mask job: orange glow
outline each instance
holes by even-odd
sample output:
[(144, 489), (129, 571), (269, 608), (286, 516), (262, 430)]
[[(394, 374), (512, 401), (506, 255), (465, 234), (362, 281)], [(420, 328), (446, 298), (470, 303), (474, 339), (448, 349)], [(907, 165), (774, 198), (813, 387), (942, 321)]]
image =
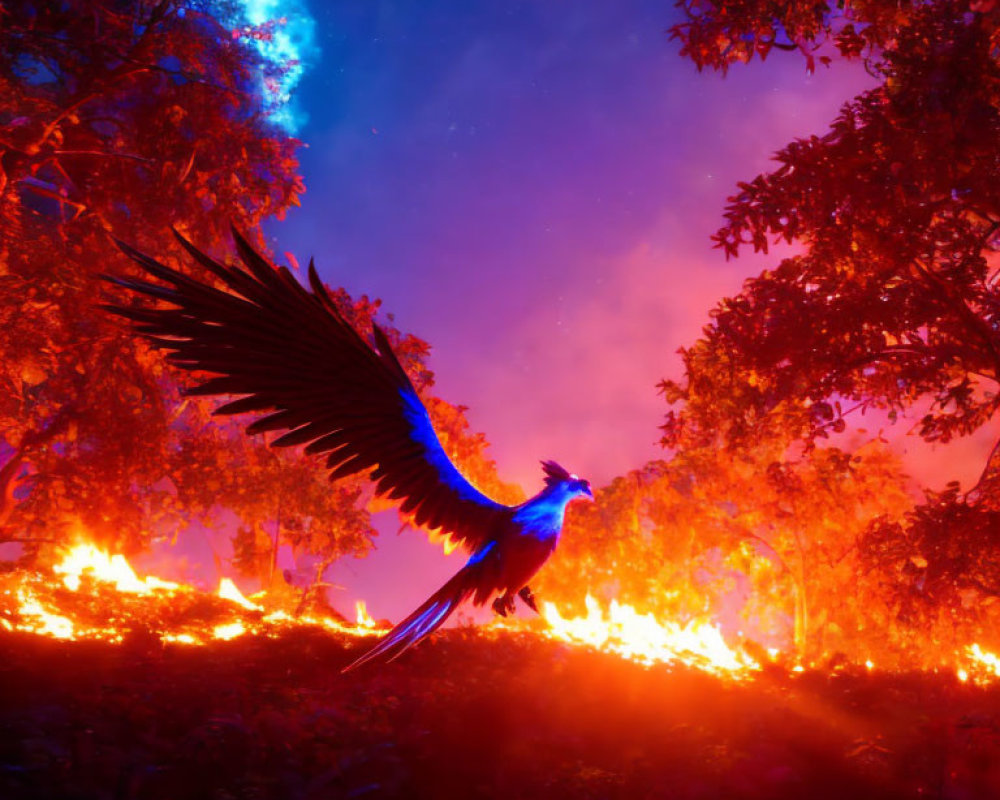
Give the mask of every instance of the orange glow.
[[(356, 602), (353, 624), (335, 615), (295, 614), (262, 592), (247, 598), (229, 577), (221, 580), (215, 595), (205, 594), (188, 585), (137, 574), (122, 554), (108, 554), (89, 543), (70, 548), (48, 574), (23, 570), (0, 574), (0, 628), (66, 640), (94, 639), (117, 644), (135, 629), (154, 634), (165, 644), (196, 646), (248, 636), (275, 637), (292, 628), (313, 627), (336, 633), (362, 637), (379, 635), (382, 631), (362, 599)], [(777, 649), (754, 646), (749, 650), (727, 640), (712, 619), (696, 619), (681, 623), (660, 619), (633, 606), (613, 600), (605, 607), (588, 595), (584, 616), (565, 616), (553, 602), (541, 604), (542, 621), (499, 619), (485, 630), (485, 636), (491, 631), (519, 630), (573, 646), (593, 647), (645, 665), (681, 664), (733, 680), (749, 679), (762, 669), (761, 659), (773, 665), (788, 663)], [(1000, 680), (1000, 656), (975, 642), (956, 655), (952, 667), (958, 680), (982, 686)], [(873, 671), (876, 663), (869, 658), (857, 666)], [(786, 667), (797, 674), (805, 671), (805, 665)]]
[(262, 610), (261, 606), (258, 605), (246, 598), (230, 578), (225, 577), (220, 580), (220, 584), (217, 593), (219, 597), (233, 602), (248, 610)]
[(88, 574), (97, 580), (112, 584), (121, 592), (144, 594), (157, 590), (170, 591), (180, 589), (180, 584), (151, 577), (140, 580), (126, 559), (120, 554), (110, 556), (92, 545), (84, 543), (71, 548), (64, 560), (53, 567), (53, 571), (61, 576), (66, 587), (73, 591), (78, 591), (83, 575)]
[(240, 621), (228, 623), (215, 626), (212, 633), (213, 637), (217, 639), (228, 640), (241, 636), (247, 632), (246, 626)]
[(373, 630), (377, 627), (375, 620), (371, 618), (367, 610), (366, 604), (364, 600), (358, 600), (356, 603), (356, 624), (358, 628)]
[(18, 592), (18, 598), (20, 602), (19, 611), (24, 620), (23, 624), (18, 626), (11, 626), (11, 629), (25, 630), (34, 633), (60, 639), (73, 639), (75, 632), (73, 622), (67, 617), (53, 613), (47, 610), (28, 591)]
[[(140, 577), (122, 554), (109, 554), (89, 543), (73, 546), (52, 569), (56, 582), (34, 572), (12, 572), (0, 578), (0, 626), (9, 631), (20, 631), (62, 639), (94, 639), (121, 643), (127, 633), (139, 627), (157, 635), (165, 644), (202, 645), (215, 640), (230, 640), (247, 634), (273, 636), (290, 627), (313, 626), (360, 637), (378, 633), (376, 623), (367, 616), (363, 602), (359, 604), (357, 626), (332, 618), (307, 615), (294, 616), (281, 608), (269, 608), (246, 597), (230, 578), (222, 578), (214, 599), (187, 585), (148, 576)], [(188, 619), (177, 611), (179, 607), (203, 608), (203, 619)]]
[(983, 649), (978, 643), (974, 643), (966, 648), (964, 654), (965, 658), (961, 666), (956, 671), (958, 678), (963, 682), (972, 681), (977, 684), (982, 685), (996, 681), (1000, 676), (1000, 655)]
[(716, 625), (700, 621), (692, 621), (685, 624), (658, 621), (652, 614), (643, 614), (631, 606), (612, 601), (606, 613), (592, 596), (586, 598), (587, 616), (565, 619), (553, 603), (543, 603), (541, 613), (549, 627), (544, 636), (572, 644), (588, 645), (645, 664), (678, 662), (716, 674), (734, 677), (745, 676), (760, 669), (760, 665), (749, 655), (728, 645)]

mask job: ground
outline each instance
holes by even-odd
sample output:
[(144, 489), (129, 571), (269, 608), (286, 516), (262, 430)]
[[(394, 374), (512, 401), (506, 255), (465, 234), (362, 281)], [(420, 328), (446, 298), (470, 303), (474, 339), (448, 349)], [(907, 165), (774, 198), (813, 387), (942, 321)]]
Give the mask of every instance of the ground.
[(164, 646), (154, 637), (136, 632), (121, 645), (58, 641), (25, 634), (0, 634), (0, 797), (72, 800), (175, 800), (367, 798), (761, 798), (946, 798), (956, 800), (1000, 797), (1000, 689), (968, 686), (945, 674), (791, 673), (775, 670), (739, 684), (689, 669), (647, 668), (611, 656), (519, 634), (480, 635), (470, 630), (445, 631), (390, 665), (341, 675), (338, 670), (359, 654), (366, 641), (301, 628), (278, 638), (246, 637), (202, 647)]

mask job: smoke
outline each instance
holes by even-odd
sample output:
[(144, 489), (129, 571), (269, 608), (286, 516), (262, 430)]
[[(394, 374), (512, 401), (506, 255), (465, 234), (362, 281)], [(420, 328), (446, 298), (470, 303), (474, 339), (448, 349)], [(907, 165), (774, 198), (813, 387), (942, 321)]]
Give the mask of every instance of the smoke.
[(264, 71), (261, 77), (268, 115), (271, 121), (291, 134), (295, 134), (308, 120), (308, 114), (300, 106), (294, 92), (306, 71), (319, 62), (320, 50), (316, 40), (316, 20), (312, 15), (305, 0), (237, 0), (232, 9), (232, 16), (223, 22), (250, 38), (264, 61)]

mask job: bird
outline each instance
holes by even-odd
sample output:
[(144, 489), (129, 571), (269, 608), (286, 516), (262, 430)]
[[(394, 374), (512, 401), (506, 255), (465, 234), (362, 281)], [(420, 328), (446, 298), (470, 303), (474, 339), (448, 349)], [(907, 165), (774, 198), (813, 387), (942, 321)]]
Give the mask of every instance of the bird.
[(418, 393), (395, 353), (385, 332), (373, 321), (367, 337), (344, 317), (309, 260), (307, 289), (286, 267), (273, 265), (232, 226), (237, 262), (225, 264), (201, 251), (177, 230), (172, 231), (186, 254), (217, 279), (217, 286), (179, 272), (120, 240), (115, 244), (145, 272), (143, 279), (105, 273), (101, 277), (141, 302), (102, 303), (103, 309), (126, 319), (134, 332), (165, 352), (167, 362), (178, 368), (210, 375), (185, 392), (193, 396), (228, 396), (229, 400), (214, 410), (214, 415), (256, 414), (245, 430), (250, 435), (280, 432), (270, 445), (278, 448), (304, 445), (305, 454), (325, 456), (330, 481), (359, 473), (366, 474), (378, 495), (390, 498), (419, 528), (447, 535), (467, 551), (468, 560), (454, 576), (366, 652), (341, 670), (346, 672), (371, 662), (390, 662), (438, 629), (461, 603), (487, 604), (502, 617), (514, 612), (516, 596), (538, 614), (537, 602), (529, 583), (556, 548), (568, 504), (576, 500), (593, 500), (591, 484), (550, 459), (542, 462), (544, 485), (536, 495), (517, 505), (505, 505), (485, 495), (463, 476), (444, 450)]

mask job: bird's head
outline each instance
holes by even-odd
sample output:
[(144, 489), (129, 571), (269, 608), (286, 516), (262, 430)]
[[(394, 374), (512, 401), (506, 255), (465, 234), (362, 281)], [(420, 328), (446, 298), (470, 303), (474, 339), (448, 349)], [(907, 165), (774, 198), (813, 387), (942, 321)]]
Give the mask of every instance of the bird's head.
[(581, 498), (593, 500), (593, 495), (589, 481), (569, 472), (556, 462), (550, 460), (542, 462), (546, 486), (550, 488), (559, 487), (568, 494), (570, 500)]

